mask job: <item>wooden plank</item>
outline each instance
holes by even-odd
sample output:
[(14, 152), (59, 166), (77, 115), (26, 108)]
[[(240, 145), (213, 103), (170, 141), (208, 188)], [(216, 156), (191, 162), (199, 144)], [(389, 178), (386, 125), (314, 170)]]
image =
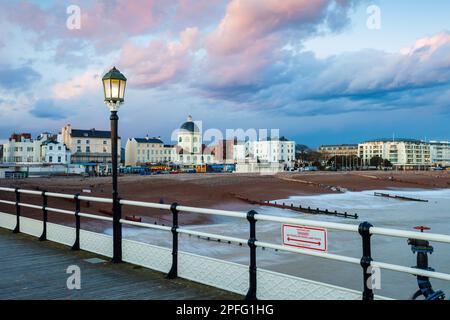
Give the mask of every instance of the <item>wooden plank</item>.
[[(0, 264), (0, 299), (97, 299), (101, 300), (132, 299), (174, 300), (223, 299), (242, 299), (241, 296), (211, 287), (195, 283), (183, 279), (167, 280), (164, 274), (144, 268), (140, 268), (126, 263), (115, 264), (109, 263), (92, 264), (84, 260), (91, 258), (104, 258), (91, 253), (80, 251), (71, 251), (69, 247), (50, 242), (39, 242), (36, 238), (22, 234), (13, 234), (10, 230), (0, 229), (0, 251), (1, 255)], [(81, 290), (67, 290), (66, 282), (69, 275), (66, 271), (69, 265), (78, 265), (81, 270)]]

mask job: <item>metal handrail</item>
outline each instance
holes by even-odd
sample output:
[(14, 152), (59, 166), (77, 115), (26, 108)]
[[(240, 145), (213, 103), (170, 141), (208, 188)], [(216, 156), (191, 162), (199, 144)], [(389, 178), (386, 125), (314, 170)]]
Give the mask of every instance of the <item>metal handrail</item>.
[[(253, 211), (248, 213), (242, 212), (192, 207), (175, 204), (170, 205), (164, 204), (120, 199), (118, 204), (132, 206), (168, 210), (172, 211), (174, 223), (172, 227), (120, 219), (120, 224), (129, 225), (164, 231), (170, 231), (174, 234), (173, 249), (173, 264), (170, 273), (170, 278), (177, 275), (178, 234), (185, 234), (234, 243), (248, 243), (252, 253), (256, 255), (255, 248), (260, 247), (316, 257), (359, 265), (363, 266), (364, 272), (371, 266), (383, 269), (420, 276), (450, 281), (450, 274), (375, 261), (370, 257), (370, 235), (388, 236), (400, 238), (425, 240), (450, 244), (450, 235), (417, 232), (394, 229), (374, 227), (366, 222), (359, 225), (310, 220), (299, 218), (292, 218), (258, 214)], [(361, 259), (340, 255), (292, 247), (259, 241), (254, 236), (248, 239), (226, 236), (183, 228), (178, 226), (178, 215), (179, 211), (193, 213), (247, 219), (250, 223), (250, 228), (255, 231), (257, 221), (282, 223), (325, 228), (342, 231), (358, 233), (363, 237), (363, 245), (369, 246), (369, 251)], [(16, 206), (16, 216), (20, 218), (20, 207), (24, 207), (41, 210), (46, 214), (47, 211), (75, 216), (79, 221), (80, 217), (113, 222), (114, 218), (80, 212), (79, 201), (87, 201), (103, 203), (113, 203), (112, 199), (106, 198), (76, 195), (0, 187), (0, 191), (16, 193), (16, 201), (0, 200), (0, 203)], [(75, 211), (47, 207), (47, 197), (74, 199), (77, 205)], [(45, 200), (43, 205), (28, 204), (20, 201), (20, 194), (41, 195)], [(364, 297), (373, 297), (373, 293), (365, 285)], [(250, 267), (250, 273), (256, 270), (256, 264)], [(249, 292), (256, 293), (256, 283), (254, 288), (250, 288)], [(79, 222), (77, 228), (77, 242), (79, 242)], [(16, 230), (20, 229), (18, 218)]]

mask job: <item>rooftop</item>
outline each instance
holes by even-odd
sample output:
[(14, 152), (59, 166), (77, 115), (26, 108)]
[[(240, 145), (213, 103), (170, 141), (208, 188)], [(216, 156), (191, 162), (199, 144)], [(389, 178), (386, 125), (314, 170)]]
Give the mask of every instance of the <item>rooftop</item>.
[(94, 128), (92, 129), (87, 130), (79, 129), (72, 129), (71, 132), (71, 136), (75, 138), (91, 138), (110, 139), (111, 137), (111, 131), (107, 131), (97, 130)]
[(200, 130), (197, 125), (193, 122), (192, 116), (188, 116), (187, 121), (181, 125), (180, 130), (183, 131), (187, 131), (192, 133), (196, 132), (200, 132)]
[(396, 139), (388, 138), (381, 138), (383, 139), (378, 139), (368, 140), (363, 143), (378, 142), (401, 142), (418, 143), (426, 143), (423, 141), (415, 139), (401, 138), (394, 138)]
[(152, 138), (147, 137), (145, 138), (134, 138), (135, 141), (139, 143), (157, 144), (163, 144), (163, 141), (159, 138), (154, 137)]

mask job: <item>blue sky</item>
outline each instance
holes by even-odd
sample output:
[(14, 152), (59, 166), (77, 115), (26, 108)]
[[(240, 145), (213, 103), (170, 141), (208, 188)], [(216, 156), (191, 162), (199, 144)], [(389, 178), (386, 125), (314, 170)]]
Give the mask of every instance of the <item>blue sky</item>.
[[(13, 131), (37, 133), (44, 131), (56, 132), (67, 123), (80, 128), (108, 129), (108, 111), (102, 102), (101, 76), (115, 64), (129, 79), (126, 101), (120, 111), (120, 133), (123, 138), (134, 136), (161, 136), (169, 143), (172, 132), (191, 114), (195, 120), (203, 120), (203, 128), (234, 129), (263, 128), (280, 130), (281, 134), (313, 147), (323, 144), (354, 143), (368, 139), (393, 136), (426, 139), (450, 139), (450, 34), (450, 1), (322, 0), (196, 0), (26, 1), (2, 1), (0, 16), (0, 95), (0, 141), (6, 139)], [(381, 14), (381, 30), (368, 30), (366, 23), (368, 18), (367, 7), (377, 4)], [(72, 4), (81, 8), (80, 28), (71, 30), (66, 27), (67, 7)]]

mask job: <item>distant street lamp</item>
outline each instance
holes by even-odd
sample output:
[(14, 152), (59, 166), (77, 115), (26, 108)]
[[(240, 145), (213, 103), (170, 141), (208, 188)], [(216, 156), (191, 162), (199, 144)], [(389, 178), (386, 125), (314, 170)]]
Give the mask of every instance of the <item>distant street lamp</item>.
[(105, 103), (108, 107), (111, 113), (110, 117), (111, 127), (111, 141), (112, 163), (112, 184), (113, 214), (113, 262), (117, 263), (122, 261), (122, 232), (120, 220), (121, 220), (121, 207), (119, 202), (117, 177), (118, 173), (118, 122), (119, 118), (117, 114), (120, 105), (124, 102), (124, 98), (127, 79), (125, 77), (121, 72), (114, 67), (102, 78), (105, 99)]

